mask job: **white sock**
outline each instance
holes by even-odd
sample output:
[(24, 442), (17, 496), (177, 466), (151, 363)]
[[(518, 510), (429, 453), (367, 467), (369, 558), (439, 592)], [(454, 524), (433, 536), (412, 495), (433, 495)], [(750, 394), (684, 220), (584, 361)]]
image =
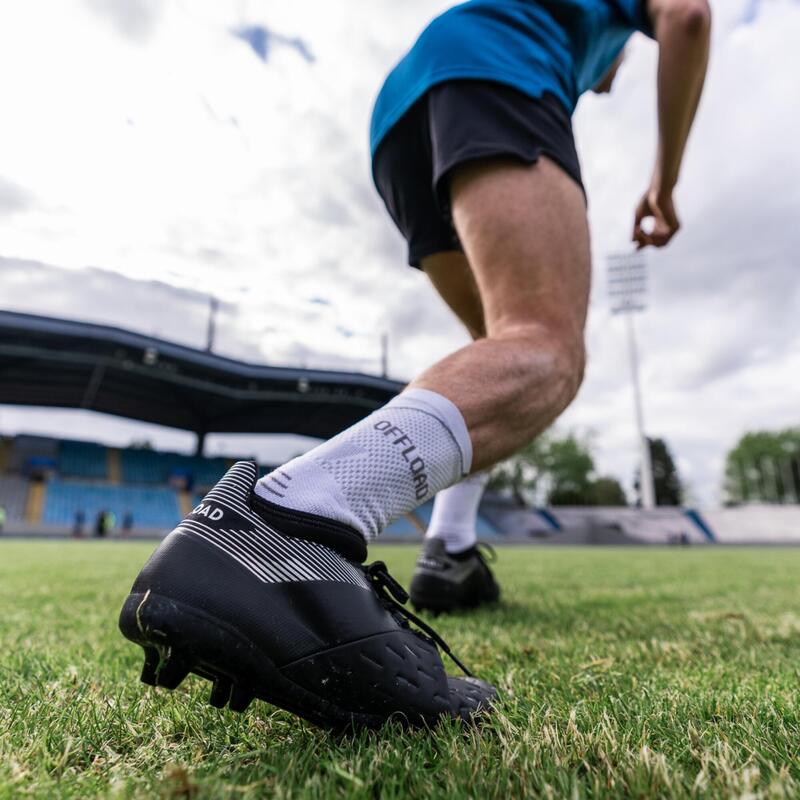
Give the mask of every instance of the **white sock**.
[(444, 540), (445, 548), (449, 553), (463, 552), (476, 544), (477, 540), (476, 526), (478, 507), (489, 477), (488, 472), (477, 473), (438, 493), (435, 498), (431, 520), (425, 538), (438, 538)]
[(374, 538), (394, 519), (411, 511), (441, 490), (455, 483), (469, 473), (472, 457), (471, 440), (461, 413), (453, 403), (438, 393), (421, 389), (408, 389), (380, 409), (330, 440), (272, 472), (256, 483), (256, 492), (266, 500), (281, 506), (338, 520), (358, 530), (368, 539)]

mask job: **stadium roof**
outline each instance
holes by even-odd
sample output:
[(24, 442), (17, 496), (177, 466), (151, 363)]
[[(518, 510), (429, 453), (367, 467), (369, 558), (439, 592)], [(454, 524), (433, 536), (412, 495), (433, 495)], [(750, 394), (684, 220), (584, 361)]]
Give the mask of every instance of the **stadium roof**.
[(404, 387), (401, 383), (379, 377), (345, 372), (275, 367), (250, 364), (113, 327), (4, 311), (0, 311), (0, 404), (87, 409), (199, 433), (289, 433), (328, 438), (388, 401)]

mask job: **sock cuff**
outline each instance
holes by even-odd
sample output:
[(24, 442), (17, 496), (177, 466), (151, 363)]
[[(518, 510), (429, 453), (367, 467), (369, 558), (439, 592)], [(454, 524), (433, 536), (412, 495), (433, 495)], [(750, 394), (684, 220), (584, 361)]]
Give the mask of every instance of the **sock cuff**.
[(386, 406), (390, 407), (414, 409), (432, 416), (439, 421), (452, 437), (459, 450), (461, 457), (461, 473), (463, 477), (469, 475), (472, 462), (472, 444), (466, 424), (460, 411), (454, 403), (439, 393), (424, 389), (410, 387), (394, 398)]

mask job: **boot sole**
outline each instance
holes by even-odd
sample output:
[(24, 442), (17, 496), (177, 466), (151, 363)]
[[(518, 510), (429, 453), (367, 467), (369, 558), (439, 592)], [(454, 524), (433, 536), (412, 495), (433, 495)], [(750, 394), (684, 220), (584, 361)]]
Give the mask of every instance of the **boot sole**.
[(144, 664), (140, 679), (144, 684), (175, 690), (191, 672), (213, 683), (208, 703), (216, 708), (229, 707), (232, 711), (244, 712), (256, 698), (295, 714), (321, 727), (341, 729), (351, 726), (377, 728), (387, 722), (387, 717), (361, 713), (342, 708), (287, 678), (272, 660), (229, 625), (197, 609), (149, 591), (129, 595), (121, 612), (119, 626), (126, 638), (141, 646), (144, 652)]
[[(493, 687), (472, 678), (446, 677), (436, 649), (409, 633), (390, 631), (334, 646), (280, 667), (237, 629), (202, 610), (149, 591), (129, 594), (118, 621), (122, 633), (145, 651), (141, 682), (174, 691), (190, 673), (213, 682), (208, 704), (243, 713), (256, 698), (295, 714), (320, 727), (337, 730), (378, 729), (391, 719), (406, 727), (433, 727), (444, 719), (456, 717), (470, 724), (489, 709), (495, 694)], [(356, 709), (367, 702), (387, 706), (380, 714)], [(309, 685), (325, 690), (327, 698), (309, 689)], [(402, 704), (400, 708), (392, 704), (392, 697)], [(329, 698), (345, 700), (347, 707)], [(296, 675), (305, 685), (291, 679)]]

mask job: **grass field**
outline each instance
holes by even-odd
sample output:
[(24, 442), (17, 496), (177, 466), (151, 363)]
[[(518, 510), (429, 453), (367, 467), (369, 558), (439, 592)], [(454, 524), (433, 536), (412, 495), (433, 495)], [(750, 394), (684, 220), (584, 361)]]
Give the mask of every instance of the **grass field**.
[[(151, 544), (0, 542), (0, 797), (362, 797), (367, 798), (658, 797), (798, 797), (800, 787), (800, 550), (503, 549), (497, 566), (506, 600), (495, 610), (437, 620), (436, 626), (473, 670), (499, 685), (504, 696), (495, 720), (476, 733), (447, 723), (433, 733), (398, 730), (344, 737), (327, 734), (259, 702), (242, 716), (206, 705), (209, 684), (193, 676), (173, 693), (140, 685), (141, 652), (117, 633), (115, 616)], [(416, 553), (409, 548), (372, 548), (406, 582)]]

